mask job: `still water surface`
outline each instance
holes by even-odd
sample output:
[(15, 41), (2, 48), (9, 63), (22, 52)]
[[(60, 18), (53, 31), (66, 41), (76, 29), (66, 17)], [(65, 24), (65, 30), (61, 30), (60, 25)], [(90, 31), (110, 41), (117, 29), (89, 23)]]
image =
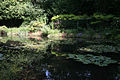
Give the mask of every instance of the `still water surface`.
[[(120, 80), (120, 66), (118, 63), (110, 64), (107, 66), (103, 66), (103, 67), (93, 64), (83, 64), (84, 62), (77, 61), (68, 57), (59, 55), (60, 54), (66, 54), (70, 53), (72, 54), (77, 53), (87, 55), (85, 54), (90, 54), (93, 52), (84, 52), (80, 53), (80, 51), (76, 51), (79, 49), (77, 48), (88, 46), (89, 44), (93, 45), (100, 44), (114, 45), (115, 46), (119, 44), (109, 42), (105, 42), (101, 40), (95, 40), (97, 41), (90, 40), (86, 41), (81, 39), (59, 40), (49, 40), (47, 39), (43, 40), (31, 39), (13, 38), (9, 38), (5, 37), (7, 38), (2, 38), (0, 41), (0, 65), (0, 80)], [(119, 58), (120, 56), (116, 57), (115, 55), (115, 57), (111, 59), (115, 59), (119, 61)], [(105, 54), (105, 56), (110, 57), (110, 56)], [(119, 54), (115, 52), (116, 56), (117, 55)], [(32, 51), (30, 51), (26, 49), (30, 49)], [(52, 54), (53, 51), (56, 54)], [(97, 55), (94, 53), (96, 57), (98, 54)], [(102, 55), (104, 54), (100, 54), (98, 55)], [(113, 54), (113, 53), (114, 52), (110, 53)]]

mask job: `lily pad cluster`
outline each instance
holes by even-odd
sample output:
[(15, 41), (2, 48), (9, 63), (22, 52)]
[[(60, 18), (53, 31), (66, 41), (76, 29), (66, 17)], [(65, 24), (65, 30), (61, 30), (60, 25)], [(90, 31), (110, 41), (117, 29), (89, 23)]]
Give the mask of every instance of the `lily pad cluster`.
[(119, 51), (117, 47), (112, 46), (108, 45), (90, 45), (90, 46), (79, 48), (78, 51), (92, 52), (97, 53), (105, 53), (112, 52), (110, 53), (114, 52), (112, 53), (118, 53), (118, 51)]
[(75, 61), (79, 61), (85, 64), (94, 64), (100, 66), (107, 66), (107, 65), (112, 63), (116, 63), (117, 61), (111, 59), (111, 58), (103, 56), (96, 56), (89, 54), (85, 55), (79, 54), (78, 55), (74, 54), (68, 54), (68, 58), (71, 58), (77, 60)]

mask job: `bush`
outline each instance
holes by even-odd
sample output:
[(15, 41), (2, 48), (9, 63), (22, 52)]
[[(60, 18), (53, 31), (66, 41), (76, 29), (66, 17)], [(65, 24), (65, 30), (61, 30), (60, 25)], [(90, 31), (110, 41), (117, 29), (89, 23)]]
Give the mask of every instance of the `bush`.
[(100, 28), (98, 29), (113, 28), (120, 28), (120, 18), (118, 17), (116, 17), (112, 15), (107, 15), (99, 14), (95, 14), (91, 16), (84, 15), (80, 16), (77, 16), (72, 14), (70, 15), (58, 15), (51, 18), (51, 19), (53, 23), (55, 28), (59, 28), (68, 29), (72, 28), (70, 29), (82, 27), (83, 28), (88, 28), (97, 29)]
[(31, 21), (30, 26), (41, 28), (42, 27), (46, 24), (44, 23), (42, 23), (38, 21)]
[(42, 35), (44, 36), (48, 36), (50, 34), (55, 34), (60, 33), (60, 30), (56, 29), (51, 29), (49, 25), (45, 25), (45, 26), (39, 29), (42, 31)]
[(88, 16), (86, 15), (80, 16), (76, 16), (72, 14), (70, 15), (58, 15), (51, 18), (51, 19), (53, 23), (55, 28), (63, 28), (68, 29), (72, 28), (72, 29), (77, 27), (79, 25), (79, 21), (82, 20), (84, 21), (84, 19), (88, 19)]
[(47, 13), (51, 15), (65, 14), (65, 13), (69, 14), (74, 13), (78, 14), (80, 11), (80, 7), (79, 9), (80, 5), (79, 6), (80, 3), (79, 2), (81, 1), (77, 0), (73, 0), (75, 1), (71, 0), (31, 0), (34, 5), (45, 10), (46, 10)]
[[(44, 15), (44, 10), (35, 8), (31, 3), (27, 2), (18, 2), (15, 0), (4, 0), (6, 1), (2, 1), (0, 4), (0, 11), (1, 17), (0, 15), (0, 20), (14, 20), (12, 19), (17, 20), (22, 20), (27, 21), (36, 20), (40, 18), (42, 15), (42, 17), (46, 17), (45, 13)], [(14, 22), (13, 23), (14, 25)]]
[(34, 3), (36, 5), (41, 6), (39, 7), (45, 10), (50, 14), (54, 15), (65, 14), (78, 14), (76, 15), (81, 14), (85, 14), (92, 15), (97, 12), (102, 13), (108, 14), (110, 13), (115, 15), (119, 15), (120, 14), (119, 10), (120, 12), (120, 5), (119, 7), (120, 1), (120, 0), (31, 0), (33, 4)]

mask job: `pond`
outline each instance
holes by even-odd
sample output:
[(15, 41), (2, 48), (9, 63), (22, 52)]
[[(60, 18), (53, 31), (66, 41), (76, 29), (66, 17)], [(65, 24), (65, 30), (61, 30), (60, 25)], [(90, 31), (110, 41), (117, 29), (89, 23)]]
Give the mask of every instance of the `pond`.
[(54, 39), (45, 39), (38, 37), (31, 38), (25, 37), (26, 38), (16, 37), (2, 37), (0, 40), (0, 80), (120, 80), (120, 54), (120, 43), (117, 41), (106, 40), (98, 39), (88, 39), (74, 38)]

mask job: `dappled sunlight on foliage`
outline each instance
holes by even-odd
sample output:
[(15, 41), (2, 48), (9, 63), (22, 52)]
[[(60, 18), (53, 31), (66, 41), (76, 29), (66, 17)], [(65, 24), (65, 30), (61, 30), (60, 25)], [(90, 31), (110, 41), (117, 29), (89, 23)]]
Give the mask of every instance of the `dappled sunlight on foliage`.
[(109, 0), (111, 1), (103, 0), (0, 0), (0, 80), (119, 80), (120, 78), (120, 14), (120, 9), (119, 5), (120, 1), (118, 0)]

